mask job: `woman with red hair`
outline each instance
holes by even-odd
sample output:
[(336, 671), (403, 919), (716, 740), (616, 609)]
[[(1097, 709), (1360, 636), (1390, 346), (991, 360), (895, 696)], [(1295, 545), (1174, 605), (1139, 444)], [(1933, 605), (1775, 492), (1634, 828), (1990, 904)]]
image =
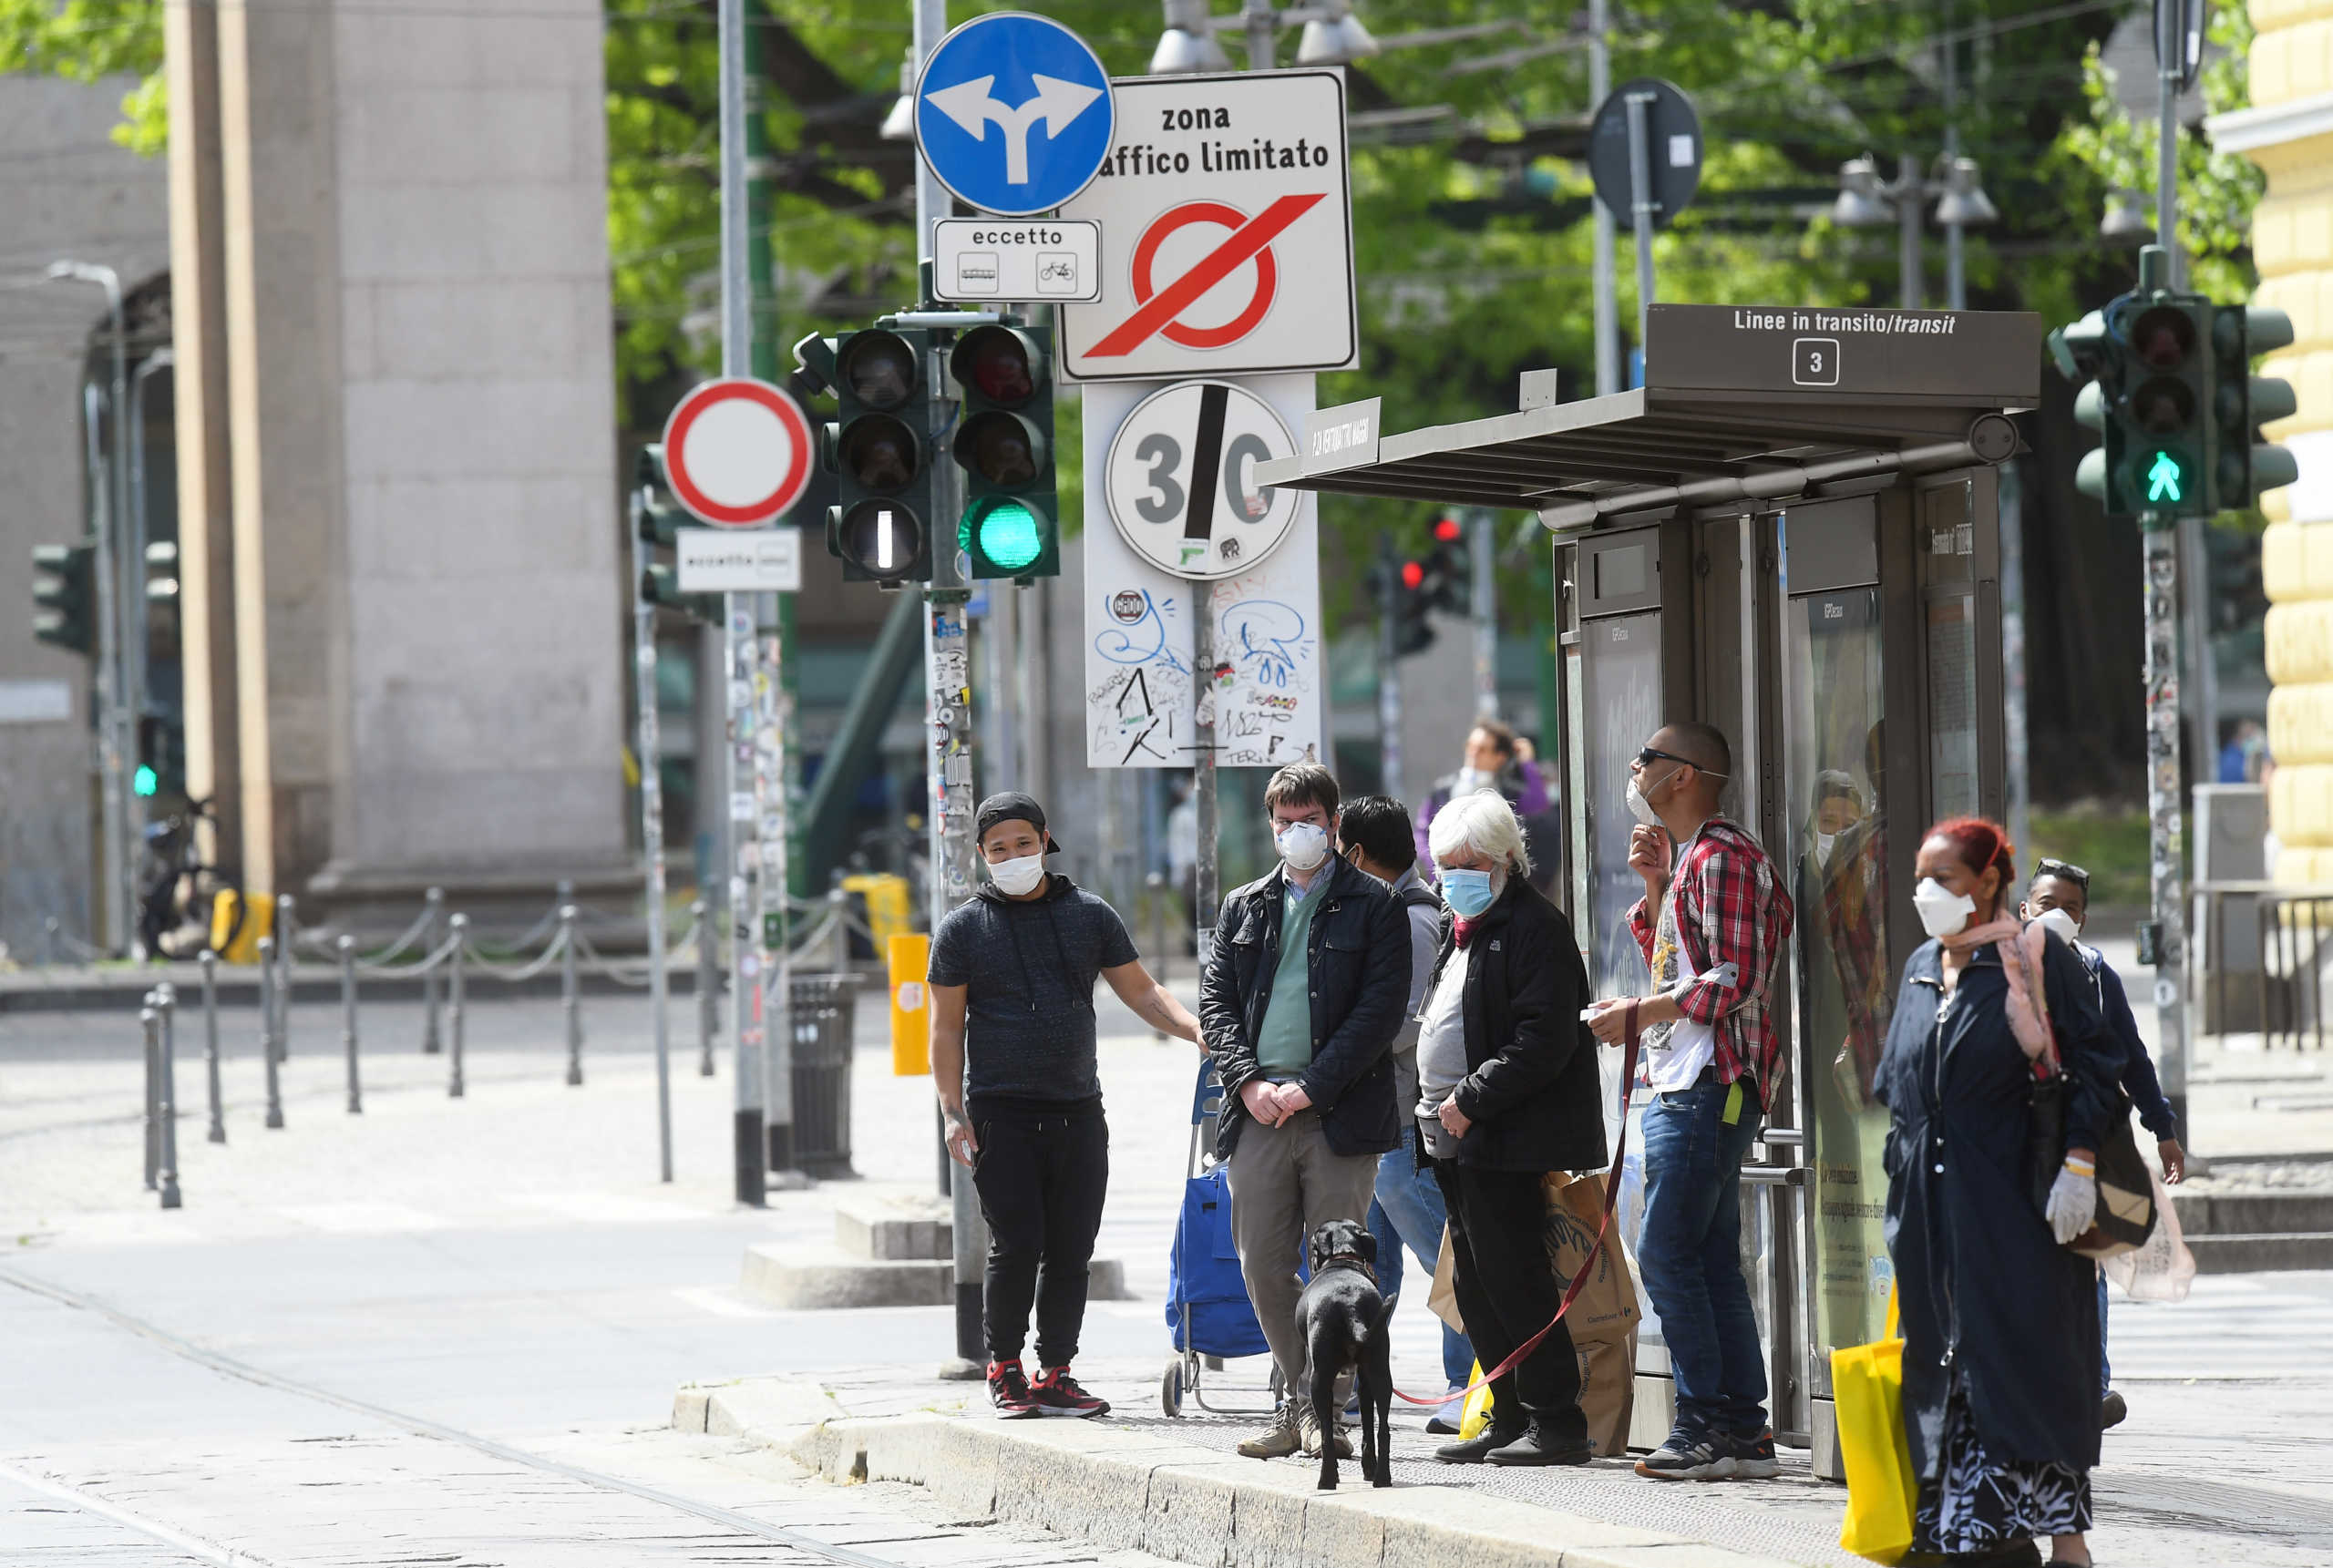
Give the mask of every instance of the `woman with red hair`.
[[(2054, 1563), (2089, 1564), (2090, 1471), (2100, 1456), (2099, 1333), (2093, 1263), (2064, 1245), (2091, 1226), (2096, 1205), (2094, 1152), (2106, 1123), (2116, 1061), (2081, 961), (2053, 932), (2034, 944), (2015, 919), (2013, 847), (1997, 823), (1965, 817), (1937, 824), (1920, 844), (1913, 903), (1930, 938), (1906, 962), (1874, 1091), (1892, 1114), (1884, 1160), (1889, 1181), (1885, 1224), (1902, 1309), (1905, 1422), (1919, 1485), (1913, 1548), (1965, 1565), (2040, 1564), (2038, 1537), (2052, 1537)], [(2036, 1206), (2030, 1101), (2051, 1038), (2067, 1081), (2062, 1138), (2046, 1205)]]

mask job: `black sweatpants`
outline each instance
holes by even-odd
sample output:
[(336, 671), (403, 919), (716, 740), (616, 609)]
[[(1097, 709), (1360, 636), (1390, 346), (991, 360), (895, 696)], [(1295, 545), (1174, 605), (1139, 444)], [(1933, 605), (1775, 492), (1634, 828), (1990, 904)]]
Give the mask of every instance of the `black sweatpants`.
[[(1485, 1372), (1496, 1367), (1556, 1316), (1566, 1283), (1555, 1279), (1544, 1241), (1547, 1201), (1540, 1173), (1482, 1169), (1436, 1158), (1432, 1166), (1445, 1200), (1454, 1260), (1454, 1289), (1468, 1338)], [(1492, 1382), (1495, 1416), (1502, 1425), (1510, 1424), (1518, 1409), (1537, 1419), (1558, 1440), (1587, 1440), (1587, 1419), (1579, 1405), (1581, 1384), (1578, 1357), (1566, 1324), (1560, 1320), (1517, 1368)]]
[(1108, 1134), (1099, 1101), (1061, 1108), (970, 1106), (979, 1147), (972, 1178), (991, 1238), (985, 1270), (983, 1329), (989, 1358), (1006, 1362), (1021, 1358), (1033, 1299), (1037, 1323), (1036, 1349), (1040, 1368), (1066, 1367), (1076, 1355), (1087, 1298), (1088, 1269), (1103, 1211), (1108, 1175)]

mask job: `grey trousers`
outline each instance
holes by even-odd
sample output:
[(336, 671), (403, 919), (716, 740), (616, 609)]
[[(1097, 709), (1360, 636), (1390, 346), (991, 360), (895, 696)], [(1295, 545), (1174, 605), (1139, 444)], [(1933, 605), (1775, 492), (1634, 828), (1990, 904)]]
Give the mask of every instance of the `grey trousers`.
[(1329, 1221), (1341, 1219), (1366, 1224), (1379, 1160), (1375, 1154), (1338, 1155), (1329, 1148), (1317, 1110), (1306, 1110), (1270, 1128), (1251, 1121), (1242, 1127), (1228, 1169), (1232, 1196), (1231, 1227), (1246, 1287), (1289, 1393), (1308, 1394), (1307, 1348), (1297, 1328), (1293, 1313), (1302, 1287), (1297, 1271), (1312, 1229)]

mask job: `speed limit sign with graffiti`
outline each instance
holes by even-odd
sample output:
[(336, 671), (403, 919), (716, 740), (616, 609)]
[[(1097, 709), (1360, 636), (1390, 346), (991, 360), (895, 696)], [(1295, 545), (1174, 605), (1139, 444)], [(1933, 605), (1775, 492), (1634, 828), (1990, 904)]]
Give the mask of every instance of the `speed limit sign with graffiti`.
[(1143, 559), (1178, 577), (1198, 580), (1221, 579), (1249, 571), (1285, 540), (1299, 517), (1299, 492), (1257, 486), (1254, 471), (1264, 462), (1296, 455), (1297, 440), (1271, 405), (1242, 386), (1225, 381), (1197, 380), (1177, 383), (1148, 396), (1127, 415), (1110, 446), (1105, 487), (1108, 508), (1121, 536)]

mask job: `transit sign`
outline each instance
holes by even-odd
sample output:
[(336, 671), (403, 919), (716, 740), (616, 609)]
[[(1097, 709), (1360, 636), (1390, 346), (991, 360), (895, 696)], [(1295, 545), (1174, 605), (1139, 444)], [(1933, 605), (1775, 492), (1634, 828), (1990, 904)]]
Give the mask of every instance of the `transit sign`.
[(1299, 446), (1286, 424), (1264, 398), (1236, 384), (1213, 380), (1181, 382), (1153, 394), (1129, 414), (1110, 445), (1105, 481), (1108, 507), (1121, 535), (1145, 561), (1181, 578), (1202, 580), (1228, 578), (1250, 570), (1281, 544), (1297, 520), (1300, 492), (1257, 486), (1254, 476), (1258, 464), (1296, 455)]
[(666, 477), (673, 496), (699, 520), (725, 528), (758, 528), (772, 521), (794, 505), (809, 483), (815, 441), (807, 420), (797, 402), (780, 387), (753, 379), (729, 378), (703, 383), (685, 395), (670, 415), (663, 436)]
[(1061, 312), (1063, 371), (1074, 380), (1146, 379), (1342, 369), (1358, 363), (1343, 80), (1335, 70), (1292, 70), (1130, 79), (1115, 84), (1120, 136), (1095, 180), (1062, 214), (1102, 225), (1100, 298)]
[(997, 12), (975, 18), (951, 31), (926, 62), (914, 88), (916, 140), (924, 159), (945, 188), (972, 207), (990, 213), (1027, 217), (1057, 208), (1085, 188), (1109, 153), (1115, 121), (1109, 79), (1095, 52), (1073, 31), (1050, 18), (1022, 12)]
[(934, 223), (933, 256), (939, 296), (948, 301), (1053, 302), (1097, 299), (1099, 292), (1099, 224), (1050, 219), (1013, 220), (981, 219), (942, 219)]

